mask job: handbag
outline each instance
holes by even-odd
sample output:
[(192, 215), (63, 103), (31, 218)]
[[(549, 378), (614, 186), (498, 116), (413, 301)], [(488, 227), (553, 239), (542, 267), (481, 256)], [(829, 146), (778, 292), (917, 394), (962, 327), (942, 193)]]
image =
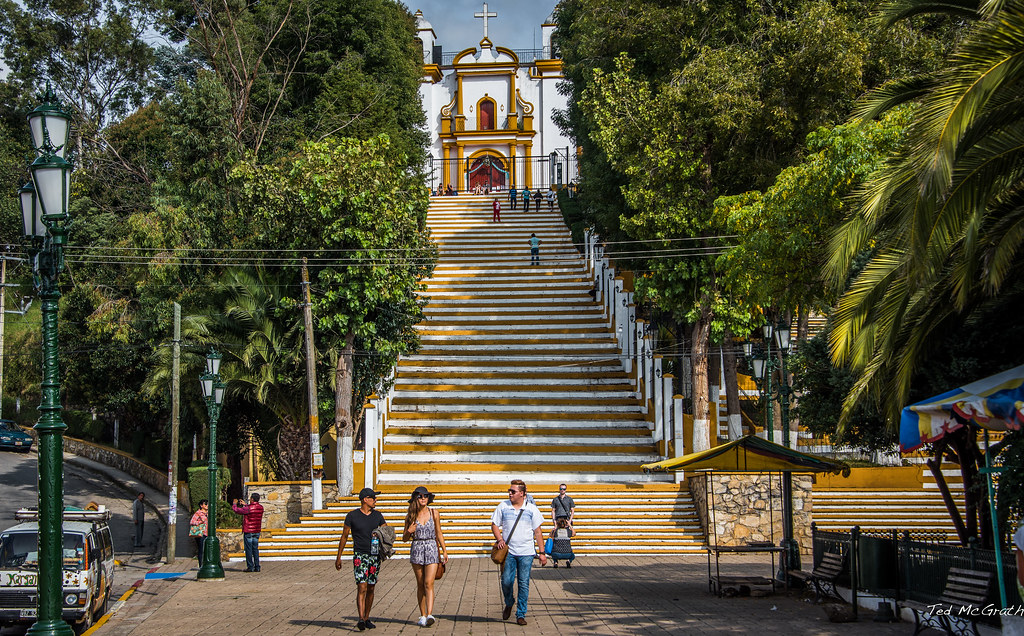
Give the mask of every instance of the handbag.
[(545, 543), (545, 554), (549, 555), (553, 553), (554, 547), (554, 540), (552, 537), (548, 537)]
[(435, 575), (435, 581), (440, 579), (444, 576), (446, 569), (444, 562), (438, 564)]
[(197, 525), (190, 525), (189, 534), (190, 537), (203, 536), (205, 535), (203, 525), (195, 524)]
[[(494, 564), (503, 565), (506, 559), (508, 552), (507, 539), (503, 547), (499, 548), (499, 541), (497, 541), (493, 544), (490, 557)], [(520, 509), (519, 514), (509, 534), (509, 538), (513, 535), (525, 509)]]

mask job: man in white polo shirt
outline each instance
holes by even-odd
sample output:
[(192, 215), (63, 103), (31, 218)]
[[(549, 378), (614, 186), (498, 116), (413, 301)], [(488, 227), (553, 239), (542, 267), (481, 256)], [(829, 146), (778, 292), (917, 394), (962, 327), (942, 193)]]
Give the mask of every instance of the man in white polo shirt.
[[(541, 513), (536, 505), (527, 501), (526, 485), (522, 480), (514, 479), (508, 491), (508, 500), (501, 502), (492, 515), (492, 532), (500, 546), (507, 544), (508, 550), (501, 577), (501, 586), (504, 599), (503, 620), (508, 620), (515, 605), (518, 625), (525, 625), (531, 570), (534, 556), (539, 553), (541, 565), (546, 565), (543, 534), (541, 528), (543, 521)], [(513, 584), (518, 581), (518, 595), (513, 595)]]

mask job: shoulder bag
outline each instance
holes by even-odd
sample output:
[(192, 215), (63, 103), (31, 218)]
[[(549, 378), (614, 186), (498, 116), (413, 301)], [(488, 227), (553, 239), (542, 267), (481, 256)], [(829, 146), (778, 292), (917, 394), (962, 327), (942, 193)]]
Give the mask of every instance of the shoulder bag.
[(523, 508), (521, 508), (514, 524), (508, 536), (505, 540), (505, 545), (499, 549), (499, 541), (495, 541), (492, 547), (491, 554), (491, 560), (496, 564), (503, 565), (506, 559), (508, 552), (507, 540), (513, 536), (516, 528), (520, 520), (525, 509), (525, 503)]
[[(446, 568), (445, 563), (442, 561), (438, 563), (435, 575), (435, 580), (440, 580), (444, 576)], [(435, 543), (437, 540), (440, 523), (439, 513), (437, 510), (433, 510), (433, 515), (435, 523)], [(440, 550), (439, 552), (439, 558), (440, 556)], [(440, 548), (439, 543), (438, 546)]]

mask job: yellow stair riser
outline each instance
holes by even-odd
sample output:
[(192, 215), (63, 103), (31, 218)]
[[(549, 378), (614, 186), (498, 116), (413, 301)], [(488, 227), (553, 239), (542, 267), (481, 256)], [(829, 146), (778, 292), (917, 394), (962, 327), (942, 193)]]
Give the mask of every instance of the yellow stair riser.
[[(657, 446), (652, 445), (559, 445), (547, 447), (540, 445), (531, 445), (531, 451), (541, 454), (548, 453), (575, 453), (580, 455), (613, 453), (617, 454), (642, 453), (649, 454), (655, 452)], [(404, 452), (444, 452), (477, 451), (489, 449), (488, 445), (474, 444), (443, 444), (427, 443), (399, 444), (385, 443), (385, 451)]]

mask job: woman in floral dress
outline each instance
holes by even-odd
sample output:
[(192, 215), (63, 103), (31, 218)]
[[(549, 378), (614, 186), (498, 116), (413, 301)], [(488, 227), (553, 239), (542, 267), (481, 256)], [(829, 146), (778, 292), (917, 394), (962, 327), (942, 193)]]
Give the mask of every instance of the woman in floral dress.
[(430, 506), (435, 496), (422, 486), (418, 486), (412, 493), (406, 518), (403, 540), (411, 540), (410, 559), (417, 583), (417, 600), (422, 614), (416, 623), (422, 627), (432, 626), (436, 620), (432, 613), (434, 601), (434, 585), (438, 564), (447, 563), (448, 557), (444, 539), (440, 524), (440, 512)]

